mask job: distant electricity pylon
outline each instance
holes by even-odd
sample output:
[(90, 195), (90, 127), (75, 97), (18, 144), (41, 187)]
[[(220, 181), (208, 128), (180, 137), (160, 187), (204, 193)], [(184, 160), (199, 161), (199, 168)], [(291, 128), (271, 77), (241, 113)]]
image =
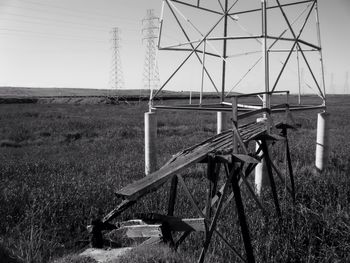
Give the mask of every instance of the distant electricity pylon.
[(114, 27), (111, 32), (112, 36), (111, 40), (112, 42), (112, 59), (111, 80), (111, 88), (116, 91), (120, 89), (124, 88), (124, 82), (122, 68), (120, 54), (120, 30), (118, 27)]
[(144, 88), (150, 91), (154, 89), (158, 89), (160, 85), (160, 82), (158, 66), (156, 56), (157, 45), (156, 44), (158, 36), (159, 27), (158, 23), (160, 19), (154, 15), (154, 9), (148, 9), (146, 17), (142, 21), (143, 27), (142, 31), (143, 35), (142, 42), (146, 41), (145, 48), (145, 52), (144, 71), (143, 76)]
[(349, 72), (347, 71), (345, 75), (345, 79), (344, 90), (344, 94), (349, 94)]

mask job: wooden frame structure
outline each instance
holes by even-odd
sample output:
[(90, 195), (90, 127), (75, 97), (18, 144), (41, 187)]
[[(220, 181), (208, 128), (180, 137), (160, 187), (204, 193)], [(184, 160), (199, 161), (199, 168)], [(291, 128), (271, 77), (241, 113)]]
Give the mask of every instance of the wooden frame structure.
[[(281, 219), (281, 212), (275, 180), (277, 178), (282, 181), (294, 202), (295, 198), (294, 178), (289, 148), (287, 131), (294, 126), (287, 122), (290, 113), (288, 108), (285, 112), (286, 117), (284, 122), (272, 124), (272, 117), (269, 122), (252, 122), (240, 125), (238, 123), (248, 113), (238, 114), (238, 106), (239, 95), (232, 99), (232, 128), (209, 139), (177, 154), (157, 171), (117, 191), (116, 195), (122, 199), (121, 203), (100, 221), (96, 222), (91, 226), (93, 232), (102, 243), (101, 231), (109, 229), (121, 229), (127, 232), (129, 237), (149, 237), (142, 245), (155, 243), (161, 240), (169, 244), (176, 249), (186, 238), (191, 232), (196, 231), (205, 232), (205, 237), (198, 262), (203, 262), (212, 238), (215, 233), (242, 262), (254, 262), (254, 255), (241, 192), (245, 189), (265, 216), (268, 216), (260, 199), (256, 194), (254, 188), (248, 180), (257, 164), (265, 159), (269, 179), (271, 192), (277, 216)], [(171, 181), (168, 202), (168, 210), (166, 216), (152, 213), (140, 215), (138, 219), (143, 220), (140, 224), (120, 228), (120, 223), (110, 224), (113, 220), (145, 196), (151, 192), (156, 191), (166, 183)], [(219, 230), (217, 224), (224, 209), (228, 209), (231, 199), (234, 202), (246, 253), (245, 255), (239, 254), (237, 249), (233, 247)], [(205, 205), (202, 210), (198, 205), (180, 172), (196, 163), (205, 163), (207, 167), (207, 176), (208, 184)], [(179, 185), (180, 185), (198, 217), (189, 219), (176, 217), (175, 205), (178, 195)], [(269, 147), (271, 140), (284, 143), (286, 154), (286, 172), (288, 179), (271, 159)], [(270, 109), (255, 109), (250, 111), (249, 116), (264, 113), (270, 115)], [(248, 150), (251, 142), (258, 143), (259, 147), (255, 150)], [(182, 233), (176, 241), (173, 235), (174, 231)], [(279, 134), (270, 132), (271, 127), (273, 131), (280, 130)], [(285, 180), (289, 181), (288, 186)]]
[[(203, 262), (214, 234), (218, 236), (237, 257), (242, 262), (255, 262), (254, 253), (242, 195), (242, 191), (247, 191), (264, 215), (268, 217), (261, 199), (257, 196), (249, 178), (257, 165), (263, 161), (266, 165), (270, 189), (277, 217), (282, 218), (275, 178), (281, 180), (290, 194), (292, 202), (295, 202), (295, 194), (294, 177), (288, 139), (288, 130), (295, 128), (288, 120), (292, 111), (326, 109), (326, 102), (317, 0), (287, 0), (282, 3), (278, 0), (270, 0), (276, 3), (269, 6), (266, 0), (261, 0), (261, 8), (242, 10), (235, 10), (235, 6), (240, 0), (226, 0), (210, 1), (218, 4), (218, 9), (208, 8), (202, 0), (163, 0), (158, 43), (159, 50), (189, 52), (186, 57), (158, 90), (151, 92), (149, 106), (150, 112), (165, 110), (177, 110), (231, 112), (232, 128), (208, 139), (177, 154), (158, 170), (116, 192), (117, 197), (122, 199), (121, 203), (101, 220), (92, 223), (91, 230), (95, 246), (103, 246), (102, 230), (113, 229), (122, 229), (130, 237), (148, 237), (141, 245), (150, 244), (163, 240), (176, 249), (192, 232), (199, 231), (205, 234), (198, 262)], [(200, 101), (198, 105), (155, 105), (154, 100), (192, 55), (196, 57), (202, 68), (202, 80), (200, 90)], [(230, 90), (226, 90), (227, 61), (230, 57), (227, 53), (227, 45), (232, 41), (252, 40), (258, 41), (261, 45), (261, 56)], [(171, 181), (169, 193), (167, 215), (151, 214), (141, 215), (137, 225), (126, 223), (111, 224), (112, 221), (150, 192), (156, 191), (166, 183)], [(184, 180), (184, 176), (180, 174), (183, 170), (196, 163), (205, 163), (207, 167), (207, 195), (204, 208), (199, 207)], [(216, 226), (224, 209), (229, 206), (233, 199), (245, 251), (245, 255), (241, 255), (224, 236)], [(299, 105), (289, 105), (289, 91), (278, 91), (279, 80), (284, 73), (285, 68), (294, 53), (298, 57)], [(301, 55), (317, 88), (317, 94), (323, 102), (318, 105), (300, 105), (299, 53)], [(237, 21), (237, 16), (249, 13), (261, 14), (261, 34), (256, 35), (250, 34), (239, 36), (229, 34), (228, 21)], [(260, 61), (263, 66), (263, 92), (235, 95), (230, 93)], [(161, 46), (164, 8), (168, 8), (186, 40), (185, 42), (166, 46)], [(217, 15), (217, 20), (207, 32), (201, 32), (188, 17), (181, 12), (179, 6)], [(180, 185), (192, 206), (193, 211), (197, 214), (197, 218), (182, 218), (176, 217), (175, 205)], [(268, 14), (271, 9), (279, 10), (288, 27), (275, 36), (268, 31)], [(282, 66), (274, 83), (270, 89), (270, 68), (269, 55), (273, 52), (287, 52), (287, 58), (281, 62)], [(271, 157), (271, 141), (283, 143), (286, 157), (284, 174)], [(318, 43), (312, 43), (301, 38), (313, 10), (315, 11)], [(203, 104), (203, 87), (204, 75), (209, 79), (220, 100), (217, 104)], [(220, 85), (215, 83), (205, 61), (206, 56), (215, 57), (222, 60)], [(321, 81), (318, 81), (305, 54), (307, 52), (319, 52), (321, 66)], [(292, 21), (286, 13), (286, 7), (306, 5), (304, 10)], [(240, 97), (256, 96), (261, 100), (262, 105), (239, 104)], [(267, 121), (241, 124), (241, 120), (263, 113)], [(271, 95), (286, 94), (286, 103), (275, 105), (271, 105)], [(206, 48), (213, 42), (222, 41), (222, 52), (211, 52)], [(192, 40), (183, 23), (200, 33), (201, 39)], [(282, 123), (273, 123), (272, 114), (282, 112), (287, 116)], [(285, 50), (272, 49), (277, 42), (289, 43), (290, 47)], [(293, 26), (305, 12), (306, 15), (298, 32)], [(222, 23), (222, 36), (213, 36), (212, 33)], [(259, 145), (254, 151), (249, 146), (250, 142)], [(178, 239), (174, 239), (174, 232), (180, 232)], [(284, 36), (288, 31), (293, 37)], [(268, 40), (274, 41), (268, 46)], [(230, 97), (232, 102), (226, 102)]]

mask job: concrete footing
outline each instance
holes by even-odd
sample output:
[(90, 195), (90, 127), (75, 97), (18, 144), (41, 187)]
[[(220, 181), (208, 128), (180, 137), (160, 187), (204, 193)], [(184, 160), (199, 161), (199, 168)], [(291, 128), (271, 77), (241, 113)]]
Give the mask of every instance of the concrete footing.
[(227, 129), (227, 113), (225, 112), (217, 112), (217, 134), (218, 134), (222, 132)]
[(329, 151), (329, 113), (325, 112), (323, 112), (318, 114), (317, 125), (316, 151), (315, 158), (315, 167), (317, 172), (322, 172), (327, 167)]
[[(262, 158), (261, 163), (257, 164), (256, 168), (255, 169), (255, 187), (256, 193), (259, 197), (260, 196), (264, 188), (268, 185), (269, 181), (268, 176), (266, 164), (264, 158), (263, 160)], [(266, 117), (262, 117), (264, 118), (259, 118), (258, 117), (257, 122), (266, 122), (268, 121)], [(257, 144), (256, 142), (256, 150), (258, 150), (259, 146), (258, 142)], [(262, 151), (261, 151), (259, 155), (261, 156), (263, 154)]]
[(157, 169), (157, 120), (157, 116), (155, 112), (146, 112), (144, 115), (145, 145), (145, 175), (148, 175), (153, 172)]

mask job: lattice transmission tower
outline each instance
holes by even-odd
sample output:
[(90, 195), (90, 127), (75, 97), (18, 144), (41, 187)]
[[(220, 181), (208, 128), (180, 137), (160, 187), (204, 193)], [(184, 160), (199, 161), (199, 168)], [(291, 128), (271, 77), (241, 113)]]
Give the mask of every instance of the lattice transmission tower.
[(142, 31), (143, 35), (142, 41), (147, 43), (145, 45), (145, 50), (144, 71), (143, 76), (144, 88), (150, 91), (154, 89), (158, 89), (160, 86), (160, 80), (158, 67), (156, 55), (157, 51), (157, 43), (159, 28), (159, 18), (155, 16), (153, 9), (148, 9), (146, 17), (142, 21), (143, 27)]
[(349, 82), (349, 72), (346, 72), (345, 77), (344, 92), (344, 94), (349, 94), (349, 85), (350, 87)]
[(111, 80), (111, 89), (115, 90), (116, 91), (121, 89), (124, 88), (124, 80), (123, 76), (121, 60), (120, 53), (120, 43), (121, 39), (120, 36), (121, 32), (119, 28), (118, 27), (114, 27), (111, 32), (112, 52), (112, 59)]

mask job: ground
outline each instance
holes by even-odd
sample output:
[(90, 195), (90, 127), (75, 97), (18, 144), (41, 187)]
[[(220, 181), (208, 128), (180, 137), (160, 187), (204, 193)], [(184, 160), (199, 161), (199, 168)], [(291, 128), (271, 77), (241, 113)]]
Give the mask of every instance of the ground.
[[(144, 176), (143, 158), (143, 115), (148, 105), (136, 103), (128, 105), (9, 104), (0, 106), (0, 240), (3, 247), (26, 262), (48, 262), (64, 255), (79, 251), (88, 245), (88, 236), (85, 228), (89, 221), (92, 211), (103, 214), (110, 211), (117, 204), (113, 191)], [(331, 96), (328, 102), (331, 119), (330, 137), (331, 145), (328, 168), (322, 176), (313, 173), (316, 132), (316, 111), (295, 114), (296, 121), (301, 124), (301, 128), (290, 135), (291, 148), (297, 187), (297, 204), (293, 207), (281, 189), (283, 221), (282, 227), (276, 220), (264, 221), (252, 202), (246, 204), (249, 224), (257, 262), (346, 262), (350, 260), (350, 161), (350, 142), (347, 137), (350, 126), (350, 98), (345, 96)], [(199, 142), (215, 133), (215, 113), (164, 112), (159, 115), (158, 123), (159, 145), (158, 151), (159, 163), (163, 163), (178, 151)], [(204, 169), (200, 164), (186, 171), (186, 179), (194, 196), (200, 198), (204, 191)], [(146, 198), (134, 208), (138, 211), (164, 211), (166, 204), (164, 197), (168, 191), (164, 188)], [(227, 213), (219, 224), (228, 239), (244, 254), (234, 214)], [(210, 247), (208, 261), (227, 262), (227, 258), (233, 261), (237, 258), (217, 239), (214, 246)], [(181, 249), (197, 256), (201, 243), (201, 235), (192, 235)], [(181, 197), (176, 208), (176, 215), (188, 214), (189, 202)], [(120, 219), (132, 218), (132, 212), (128, 211)], [(277, 151), (274, 156), (282, 161), (283, 155)], [(267, 197), (266, 206), (274, 212)], [(226, 225), (234, 225), (233, 229), (226, 229)]]

